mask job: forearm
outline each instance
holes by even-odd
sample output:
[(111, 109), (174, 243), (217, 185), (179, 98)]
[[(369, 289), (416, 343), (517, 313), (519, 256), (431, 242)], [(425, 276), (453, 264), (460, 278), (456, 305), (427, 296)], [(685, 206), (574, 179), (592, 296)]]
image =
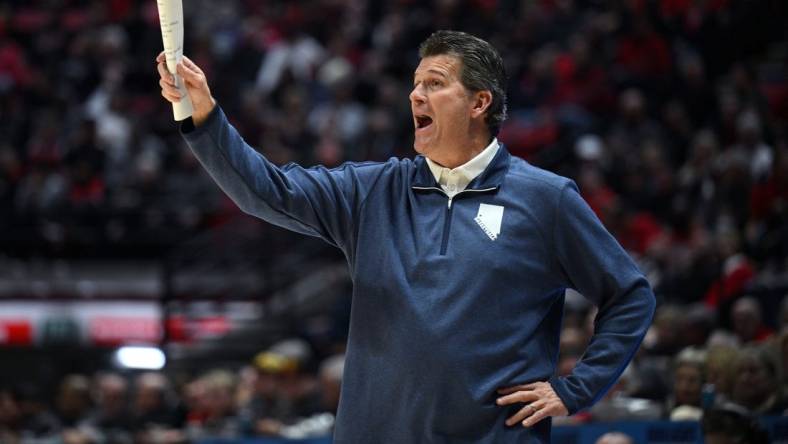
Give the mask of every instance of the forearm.
[(284, 173), (247, 144), (227, 121), (221, 108), (215, 104), (209, 113), (197, 121), (185, 121), (181, 129), (183, 137), (200, 162), (223, 191), (245, 212), (275, 224), (304, 234), (317, 235), (315, 231), (297, 218), (294, 198), (280, 191), (294, 188), (287, 180)]

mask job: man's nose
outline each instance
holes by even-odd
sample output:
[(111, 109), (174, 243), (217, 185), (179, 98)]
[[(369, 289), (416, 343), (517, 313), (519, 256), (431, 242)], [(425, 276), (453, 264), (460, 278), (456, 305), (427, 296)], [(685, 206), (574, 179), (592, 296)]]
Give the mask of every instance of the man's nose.
[(411, 103), (416, 104), (422, 104), (426, 101), (426, 97), (425, 97), (419, 84), (414, 87), (409, 96)]

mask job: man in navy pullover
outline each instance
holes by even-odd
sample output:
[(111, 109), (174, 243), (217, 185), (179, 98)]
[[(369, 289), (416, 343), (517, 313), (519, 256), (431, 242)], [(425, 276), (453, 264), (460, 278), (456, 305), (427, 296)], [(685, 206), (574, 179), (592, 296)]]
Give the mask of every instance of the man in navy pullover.
[[(203, 72), (186, 57), (178, 66), (195, 111), (181, 128), (185, 140), (212, 177), (243, 211), (290, 230), (319, 237), (343, 250), (354, 284), (346, 363), (333, 441), (340, 443), (549, 443), (551, 418), (587, 409), (607, 391), (630, 361), (652, 320), (655, 299), (647, 281), (579, 195), (574, 183), (510, 155), (495, 137), (506, 114), (505, 77), (502, 59), (489, 43), (461, 32), (437, 31), (422, 44), (410, 99), (415, 130), (415, 159), (394, 159), (381, 163), (347, 163), (335, 169), (273, 165), (244, 142), (212, 98)], [(593, 338), (570, 376), (555, 377), (565, 290), (575, 288), (598, 307)], [(163, 96), (172, 103), (181, 99), (161, 55), (157, 59)]]

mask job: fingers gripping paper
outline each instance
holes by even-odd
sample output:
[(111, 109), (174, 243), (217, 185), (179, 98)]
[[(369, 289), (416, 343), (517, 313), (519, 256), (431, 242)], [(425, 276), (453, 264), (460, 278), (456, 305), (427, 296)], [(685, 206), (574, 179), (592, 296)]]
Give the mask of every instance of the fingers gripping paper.
[(176, 85), (180, 92), (182, 97), (180, 101), (172, 104), (173, 108), (174, 119), (177, 121), (183, 120), (192, 115), (193, 111), (192, 104), (186, 91), (182, 78), (176, 74), (176, 64), (181, 61), (183, 54), (183, 40), (184, 36), (182, 0), (157, 0), (163, 43), (166, 59), (166, 63), (168, 70), (174, 77)]

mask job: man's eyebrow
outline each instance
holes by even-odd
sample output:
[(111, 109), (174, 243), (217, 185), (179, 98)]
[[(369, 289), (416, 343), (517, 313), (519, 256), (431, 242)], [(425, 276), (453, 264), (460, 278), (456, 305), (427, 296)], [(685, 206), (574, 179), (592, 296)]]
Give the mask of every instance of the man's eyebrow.
[[(444, 72), (443, 71), (432, 68), (427, 70), (424, 74), (435, 74), (440, 76), (441, 77), (448, 79), (449, 76)], [(415, 79), (419, 73), (417, 72), (415, 73), (414, 74), (414, 81)]]
[(448, 76), (445, 72), (435, 69), (430, 69), (426, 72), (437, 74), (441, 76), (442, 77), (447, 78)]

